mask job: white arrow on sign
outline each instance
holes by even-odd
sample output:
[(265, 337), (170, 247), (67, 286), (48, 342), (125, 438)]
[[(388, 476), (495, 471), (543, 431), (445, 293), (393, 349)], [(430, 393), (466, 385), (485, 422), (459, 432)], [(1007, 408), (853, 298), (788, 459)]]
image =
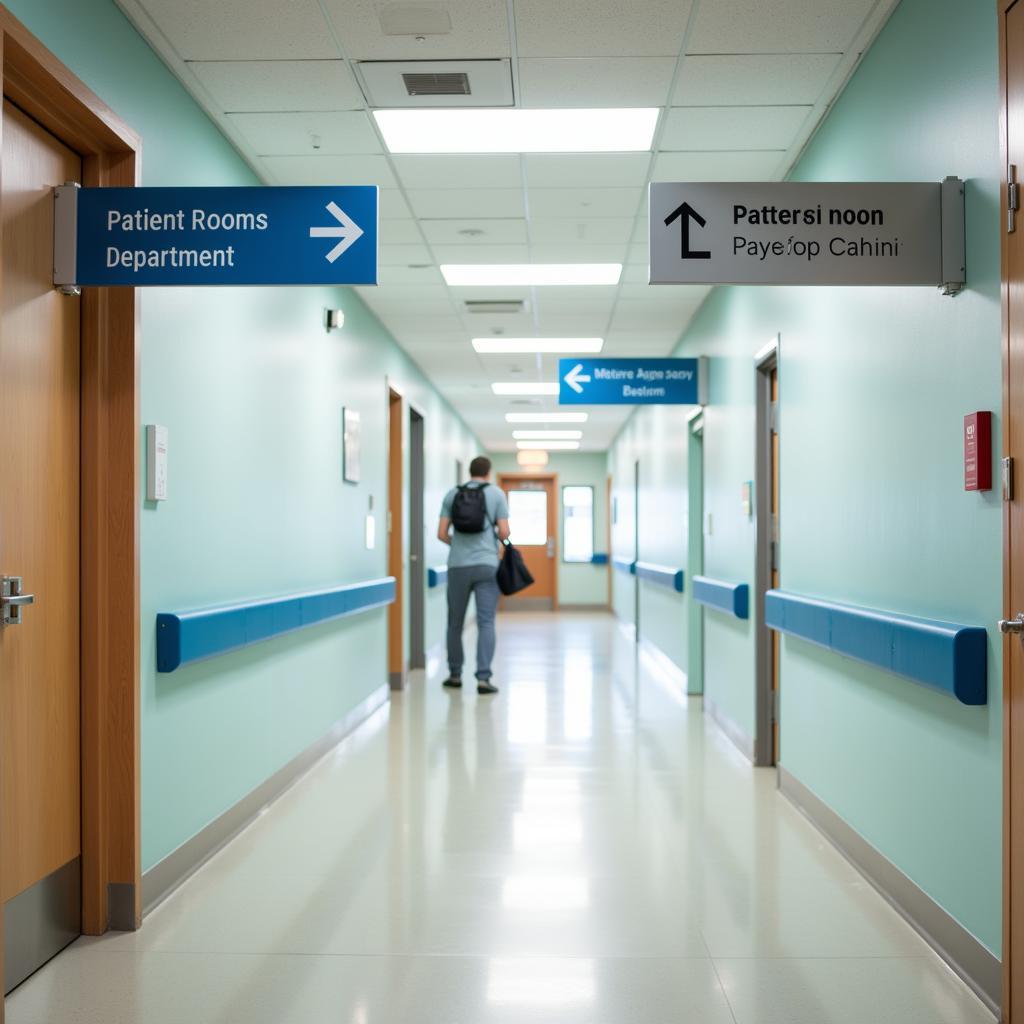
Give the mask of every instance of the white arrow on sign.
[(309, 233), (311, 238), (336, 238), (340, 241), (324, 256), (329, 263), (334, 262), (365, 233), (337, 204), (332, 201), (325, 207), (338, 222), (339, 226), (311, 227)]
[(583, 391), (581, 384), (591, 382), (591, 375), (581, 373), (584, 365), (580, 363), (575, 366), (565, 375), (564, 380), (576, 393), (581, 394)]

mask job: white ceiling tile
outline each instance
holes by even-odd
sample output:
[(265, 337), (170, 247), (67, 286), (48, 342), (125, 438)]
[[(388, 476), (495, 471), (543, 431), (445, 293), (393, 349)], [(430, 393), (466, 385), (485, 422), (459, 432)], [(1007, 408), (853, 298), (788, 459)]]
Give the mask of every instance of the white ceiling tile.
[(355, 110), (365, 106), (364, 98), (348, 66), (342, 59), (329, 60), (229, 61), (206, 61), (190, 62), (189, 67), (221, 108), (227, 112), (275, 111)]
[(452, 314), (452, 306), (446, 296), (439, 299), (428, 299), (399, 302), (384, 300), (366, 300), (373, 312), (387, 324), (393, 320), (397, 323), (405, 323), (422, 319), (425, 323), (430, 322), (432, 318), (445, 318)]
[(665, 307), (643, 301), (622, 300), (618, 303), (610, 328), (617, 332), (632, 330), (660, 330), (681, 332), (696, 310), (696, 303), (684, 308)]
[[(470, 337), (511, 336), (533, 336), (535, 329), (534, 313), (530, 312), (507, 314), (486, 314), (462, 312), (462, 325)], [(492, 293), (487, 290), (476, 298), (490, 297)]]
[(621, 282), (624, 284), (648, 284), (649, 280), (649, 266), (646, 257), (642, 263), (630, 263), (623, 267)]
[(602, 245), (628, 243), (635, 223), (632, 218), (608, 218), (578, 219), (572, 218), (546, 219), (531, 217), (530, 226), (531, 238), (534, 248), (554, 244), (588, 245), (595, 244)]
[(381, 219), (412, 219), (413, 215), (400, 190), (392, 188), (381, 188), (379, 194), (379, 212)]
[(433, 60), (455, 58), (501, 58), (510, 56), (506, 0), (447, 0), (442, 4), (420, 5), (427, 8), (443, 8), (450, 17), (450, 31), (440, 34), (426, 34), (421, 42), (415, 39), (415, 34), (385, 35), (380, 16), (383, 8), (404, 8), (414, 12), (415, 4), (383, 4), (376, 0), (325, 0), (324, 7), (333, 22), (342, 45), (350, 58), (361, 60)]
[(606, 316), (610, 314), (615, 302), (615, 289), (592, 289), (602, 294), (591, 296), (565, 296), (561, 294), (563, 289), (548, 288), (539, 290), (535, 306), (540, 316), (555, 315), (576, 316), (574, 315)]
[(422, 237), (416, 222), (412, 220), (403, 220), (381, 219), (379, 225), (379, 243), (384, 244), (418, 244), (422, 242)]
[(393, 266), (423, 263), (430, 264), (434, 262), (429, 250), (424, 244), (397, 244), (395, 245), (379, 245), (378, 250), (378, 263), (383, 266)]
[(529, 188), (527, 199), (531, 218), (583, 217), (587, 218), (620, 217), (631, 217), (635, 215), (644, 195), (643, 188)]
[(518, 286), (487, 287), (486, 289), (477, 287), (461, 286), (448, 289), (456, 301), (461, 302), (469, 300), (479, 300), (483, 298), (498, 300), (530, 300), (532, 289), (528, 287)]
[(675, 105), (705, 105), (814, 104), (838, 66), (842, 55), (833, 53), (815, 54), (783, 54), (689, 55), (683, 62), (672, 100)]
[(218, 0), (217, 4), (204, 0), (142, 0), (143, 6), (180, 56), (187, 60), (253, 60), (338, 58), (339, 54), (316, 0), (291, 0), (287, 3), (264, 2), (255, 4), (250, 0)]
[(402, 335), (406, 334), (413, 335), (420, 333), (450, 333), (455, 336), (462, 336), (462, 326), (458, 317), (448, 311), (421, 315), (411, 308), (407, 308), (397, 311), (392, 307), (381, 315), (386, 325), (397, 334)]
[(226, 115), (227, 121), (237, 129), (258, 155), (329, 155), (382, 153), (382, 147), (366, 113), (361, 111), (311, 112), (235, 113)]
[(351, 185), (362, 184), (378, 185), (382, 188), (393, 188), (397, 184), (384, 156), (379, 155), (325, 156), (267, 156), (261, 161), (279, 184)]
[[(529, 261), (529, 249), (525, 244), (493, 245), (451, 245), (435, 244), (431, 248), (439, 264), (491, 264), (524, 263)], [(490, 293), (490, 289), (480, 288), (477, 294)]]
[[(620, 302), (648, 302), (662, 307), (675, 306), (680, 309), (689, 308), (701, 303), (710, 291), (710, 286), (688, 285), (654, 286), (646, 283), (628, 283), (621, 286), (619, 293)], [(644, 276), (646, 282), (646, 268), (644, 268)]]
[(688, 52), (720, 54), (739, 53), (838, 53), (845, 52), (875, 4), (875, 0), (758, 0), (757, 4), (746, 0), (716, 0), (700, 5), (693, 32), (688, 42)]
[(690, 150), (746, 150), (789, 149), (812, 108), (808, 106), (770, 106), (740, 107), (691, 107), (673, 108), (668, 111), (659, 148), (667, 151)]
[(662, 152), (657, 156), (652, 177), (652, 181), (746, 181), (777, 180), (785, 154), (783, 151), (745, 151), (741, 152)]
[(597, 58), (578, 57), (563, 58), (519, 59), (521, 105), (528, 108), (561, 107), (583, 108), (592, 107), (660, 107), (666, 105), (676, 61), (675, 57), (617, 57), (604, 56)]
[(371, 301), (392, 306), (410, 303), (431, 302), (446, 302), (450, 309), (452, 305), (449, 290), (442, 284), (404, 284), (397, 286), (393, 283), (379, 285), (370, 292)]
[(508, 154), (484, 155), (410, 154), (395, 154), (392, 159), (401, 182), (409, 189), (462, 189), (478, 187), (483, 183), (489, 188), (505, 188), (522, 189), (522, 176), (519, 156)]
[(612, 245), (564, 241), (566, 242), (548, 242), (534, 243), (530, 248), (531, 262), (554, 263), (625, 263), (627, 248), (626, 244)]
[(636, 218), (632, 235), (631, 241), (637, 243), (649, 240), (649, 220), (647, 216), (641, 216)]
[(604, 313), (588, 314), (561, 314), (557, 313), (547, 314), (538, 315), (538, 328), (540, 336), (565, 337), (582, 337), (603, 336), (608, 326), (608, 315)]
[(646, 0), (642, 7), (616, 0), (561, 0), (557, 4), (547, 0), (516, 0), (515, 7), (518, 52), (521, 57), (616, 56), (675, 56), (681, 48), (691, 5), (687, 0)]
[(646, 180), (650, 157), (649, 153), (612, 154), (528, 154), (524, 156), (526, 179), (529, 188), (642, 187)]
[(427, 266), (412, 268), (406, 265), (379, 267), (378, 278), (380, 285), (420, 285), (430, 283), (438, 283), (443, 284), (443, 278), (436, 266), (429, 264)]
[(419, 221), (430, 244), (468, 245), (527, 244), (527, 226), (525, 220), (512, 218), (489, 220), (428, 219), (424, 218)]
[(465, 188), (455, 189), (410, 190), (407, 195), (414, 213), (421, 218), (485, 219), (526, 216), (522, 189)]

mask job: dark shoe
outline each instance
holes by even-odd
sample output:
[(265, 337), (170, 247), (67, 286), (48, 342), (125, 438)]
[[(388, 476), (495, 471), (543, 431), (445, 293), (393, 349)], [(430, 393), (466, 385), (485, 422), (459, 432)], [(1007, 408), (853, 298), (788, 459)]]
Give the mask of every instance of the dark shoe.
[(478, 680), (477, 687), (477, 693), (483, 695), (499, 693), (499, 689), (488, 680)]
[(457, 676), (448, 676), (450, 677), (443, 681), (443, 686), (449, 688), (461, 688), (462, 684), (461, 678)]

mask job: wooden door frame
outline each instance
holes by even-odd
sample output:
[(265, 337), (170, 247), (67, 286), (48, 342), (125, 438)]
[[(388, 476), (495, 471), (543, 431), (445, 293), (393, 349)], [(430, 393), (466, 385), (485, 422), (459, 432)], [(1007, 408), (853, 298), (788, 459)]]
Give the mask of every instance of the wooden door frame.
[(613, 583), (612, 534), (613, 474), (607, 474), (606, 481), (605, 510), (605, 535), (607, 602), (607, 606), (610, 611), (614, 609), (613, 596)]
[[(999, 126), (1001, 163), (1000, 186), (1001, 310), (1002, 356), (1002, 454), (1007, 455), (1010, 445), (1009, 423), (1010, 405), (1009, 373), (1010, 359), (1009, 285), (1008, 279), (1009, 261), (1008, 237), (1003, 219), (1007, 204), (1008, 138), (1008, 76), (1006, 64), (1006, 16), (1018, 0), (997, 0), (999, 81)], [(1016, 639), (1011, 635), (1004, 639), (1003, 676), (1003, 880), (1002, 1010), (1004, 1023), (1010, 1024), (1013, 1012), (1013, 1002), (1011, 960), (1014, 951), (1010, 902), (1012, 866), (1011, 820), (1013, 775), (1011, 761), (1012, 726), (1011, 703), (1011, 659), (1008, 654), (1008, 644)], [(1011, 571), (1010, 526), (1011, 502), (1003, 501), (1003, 617), (1009, 619), (1016, 614), (1011, 605)]]
[[(427, 567), (425, 563), (427, 518), (426, 501), (426, 415), (421, 406), (410, 400), (406, 400), (407, 422), (409, 434), (409, 515), (408, 519), (410, 568), (408, 579), (410, 640), (406, 666), (410, 670), (426, 668), (427, 637), (426, 633)], [(419, 614), (422, 650), (417, 652), (415, 648), (416, 610)], [(415, 420), (419, 420), (421, 447), (418, 455), (414, 444), (415, 432), (413, 424)], [(415, 463), (418, 456), (420, 461), (419, 472), (420, 495), (414, 494), (417, 473)], [(418, 518), (421, 534), (417, 542), (412, 535)], [(414, 571), (410, 561), (418, 550), (418, 566)], [(421, 504), (418, 517), (413, 504), (418, 500)], [(415, 583), (417, 594), (412, 591)], [(418, 658), (421, 663), (412, 664)]]
[[(403, 690), (405, 679), (404, 610), (405, 595), (403, 502), (405, 478), (404, 466), (406, 409), (407, 404), (403, 391), (390, 380), (385, 380), (386, 415), (386, 448), (387, 502), (386, 507), (387, 573), (395, 578), (395, 600), (387, 608), (387, 669), (389, 686), (393, 690)], [(395, 436), (397, 424), (397, 445)]]
[(533, 480), (550, 481), (553, 490), (554, 528), (553, 535), (555, 547), (554, 560), (552, 610), (558, 610), (559, 604), (559, 583), (560, 555), (561, 547), (559, 539), (560, 492), (558, 483), (559, 477), (557, 472), (508, 472), (500, 471), (497, 477), (497, 485), (504, 491), (503, 482), (508, 481), (512, 482)]
[(771, 504), (772, 472), (771, 411), (771, 374), (778, 371), (780, 363), (780, 340), (778, 335), (754, 356), (755, 390), (755, 520), (756, 558), (754, 607), (755, 631), (755, 729), (753, 739), (753, 764), (759, 767), (771, 767), (775, 762), (773, 688), (774, 669), (772, 633), (764, 623), (765, 593), (772, 587), (772, 519)]
[[(109, 928), (134, 929), (141, 925), (140, 737), (139, 458), (139, 323), (134, 288), (85, 288), (81, 305), (81, 586), (82, 932), (99, 935)], [(4, 96), (82, 157), (84, 186), (135, 186), (139, 182), (141, 138), (41, 44), (6, 8), (0, 5), (0, 36)], [(2, 919), (0, 915), (0, 976), (2, 972)]]

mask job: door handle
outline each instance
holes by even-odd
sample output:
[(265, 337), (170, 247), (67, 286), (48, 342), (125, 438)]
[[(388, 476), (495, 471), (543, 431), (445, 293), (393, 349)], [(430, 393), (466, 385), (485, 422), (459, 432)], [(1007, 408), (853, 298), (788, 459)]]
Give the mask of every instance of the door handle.
[(1001, 633), (1006, 634), (1024, 634), (1024, 611), (1017, 614), (1016, 618), (1009, 620), (999, 620), (998, 627)]
[(22, 608), (34, 603), (34, 595), (22, 593), (23, 577), (9, 576), (1, 576), (0, 581), (0, 610), (2, 614), (0, 621), (5, 625), (17, 625), (22, 623)]
[(547, 556), (549, 559), (554, 557), (554, 547), (555, 543), (554, 538), (548, 538), (547, 543)]

